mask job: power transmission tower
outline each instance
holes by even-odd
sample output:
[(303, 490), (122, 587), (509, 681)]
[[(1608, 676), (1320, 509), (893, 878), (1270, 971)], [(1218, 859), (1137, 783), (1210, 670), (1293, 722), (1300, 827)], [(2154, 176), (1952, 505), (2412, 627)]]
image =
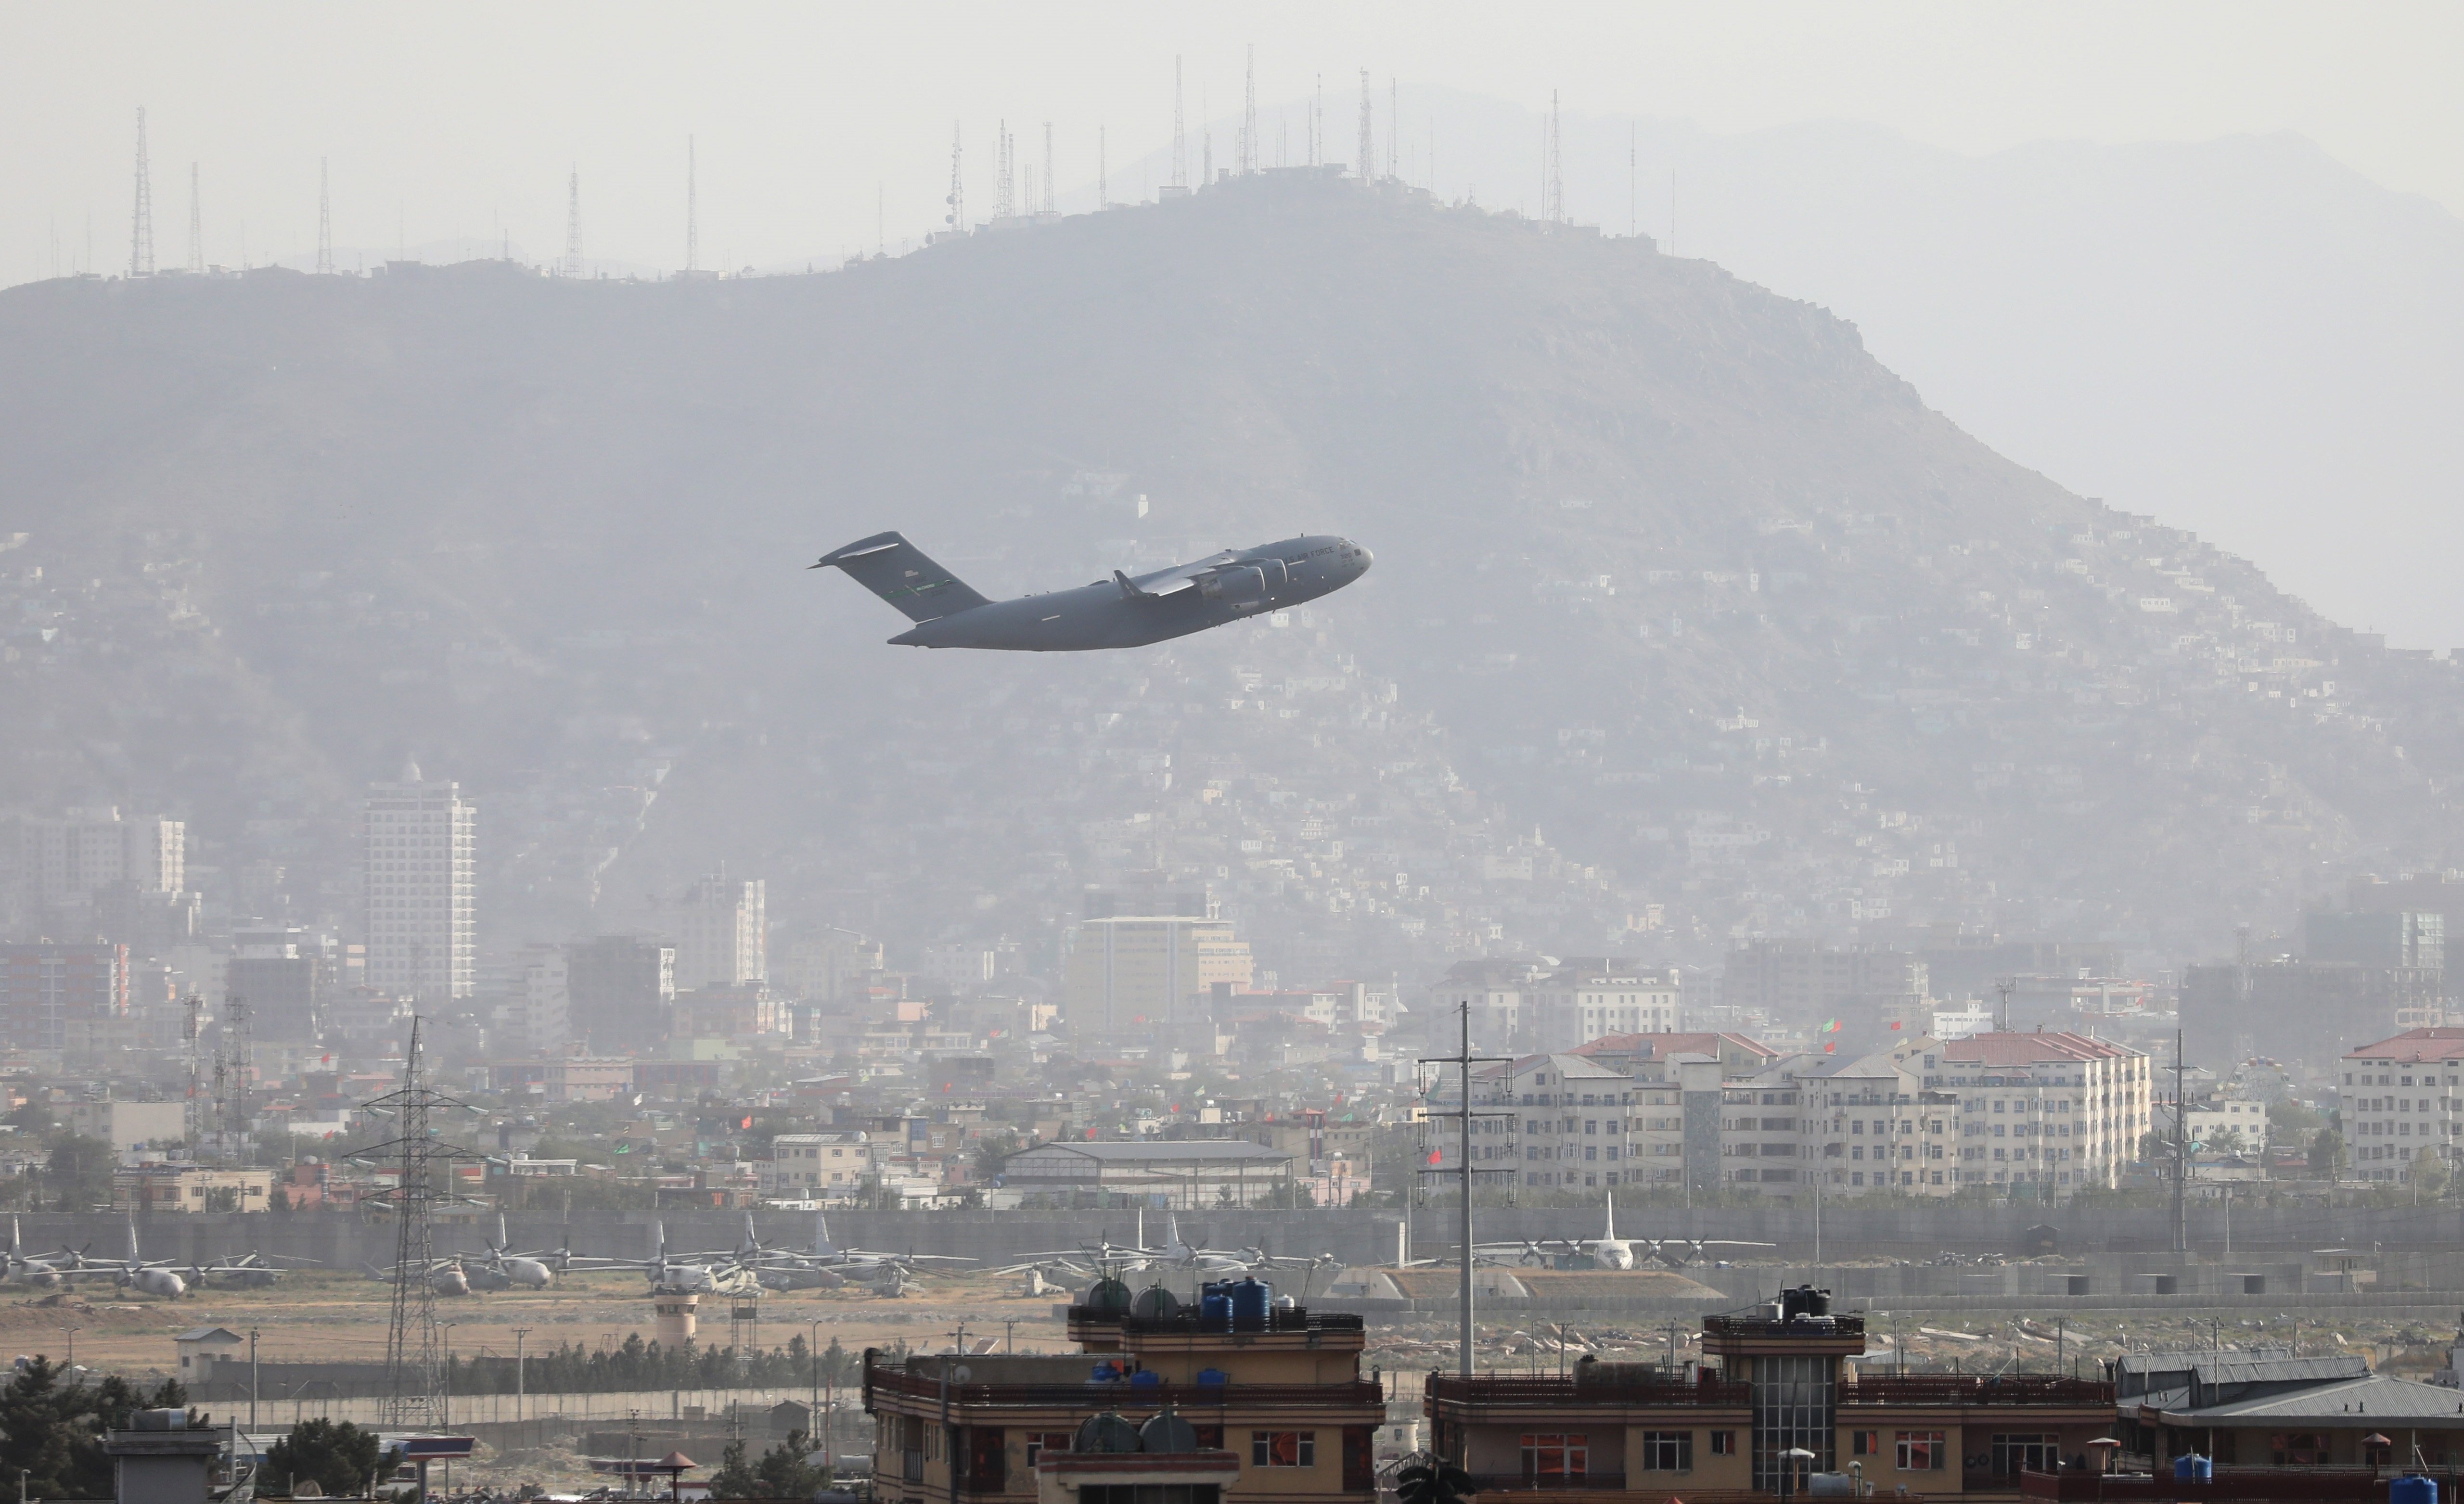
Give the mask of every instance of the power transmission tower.
[(137, 143), (135, 166), (135, 192), (130, 267), (130, 276), (149, 276), (156, 271), (151, 210), (150, 179), (144, 111), (142, 106), (137, 113)]
[(215, 1073), (222, 1087), (218, 1100), (221, 1121), (218, 1125), (225, 1164), (253, 1162), (250, 1104), (250, 1079), (253, 1067), (250, 1049), (249, 1004), (238, 994), (227, 994)]
[(952, 232), (964, 233), (965, 218), (961, 171), (962, 165), (962, 140), (959, 127), (954, 123), (950, 190), (945, 200), (949, 209), (944, 221)]
[(361, 1151), (360, 1159), (392, 1156), (398, 1184), (385, 1197), (392, 1205), (397, 1227), (397, 1254), (391, 1275), (394, 1281), (386, 1356), (387, 1386), (381, 1423), (388, 1428), (418, 1430), (444, 1425), (444, 1367), (431, 1272), (433, 1257), (432, 1205), (451, 1198), (451, 1188), (440, 1183), (453, 1154), (472, 1154), (431, 1137), (430, 1118), (437, 1109), (460, 1109), (464, 1104), (430, 1089), (424, 1076), (421, 1035), (424, 1020), (414, 1014), (401, 1088), (363, 1104), (368, 1110), (396, 1121), (397, 1138)]
[(1044, 127), (1045, 142), (1043, 212), (1049, 213), (1056, 212), (1055, 204), (1052, 123), (1046, 120)]
[(1244, 111), (1239, 156), (1239, 171), (1245, 176), (1262, 164), (1259, 158), (1255, 80), (1255, 52), (1254, 43), (1247, 46), (1244, 98)]
[(686, 272), (690, 273), (698, 271), (697, 222), (697, 163), (694, 138), (689, 136), (688, 148), (688, 216)]
[(334, 272), (330, 217), (330, 191), (327, 160), (320, 157), (319, 171), (319, 219), (315, 271), (319, 274), (330, 274)]
[(1177, 54), (1172, 154), (1172, 186), (1183, 188), (1188, 187), (1186, 140), (1185, 136), (1182, 59)]
[(191, 162), (191, 204), (188, 221), (187, 270), (194, 273), (203, 273), (205, 267), (202, 245), (201, 209), (197, 163)]
[(1358, 125), (1358, 175), (1363, 182), (1374, 181), (1375, 174), (1373, 119), (1373, 98), (1370, 71), (1364, 68), (1360, 71), (1361, 92)]
[(569, 175), (568, 227), (562, 272), (569, 277), (580, 277), (583, 273), (582, 235), (580, 217), (578, 165)]
[[(1509, 1167), (1477, 1168), (1473, 1162), (1474, 1118), (1518, 1116), (1511, 1109), (1481, 1111), (1473, 1106), (1473, 1066), (1483, 1063), (1512, 1063), (1511, 1057), (1483, 1057), (1472, 1055), (1469, 1034), (1469, 1006), (1467, 998), (1458, 1004), (1462, 1049), (1455, 1057), (1421, 1057), (1419, 1067), (1438, 1067), (1438, 1083), (1442, 1084), (1444, 1068), (1451, 1066), (1458, 1072), (1459, 1109), (1453, 1113), (1423, 1107), (1423, 1127), (1446, 1117), (1456, 1117), (1457, 1165), (1441, 1168), (1442, 1150), (1425, 1155), (1430, 1167), (1420, 1169), (1420, 1176), (1460, 1177), (1462, 1201), (1460, 1206), (1459, 1373), (1467, 1378), (1475, 1372), (1475, 1245), (1473, 1233), (1473, 1194), (1478, 1174), (1506, 1174), (1510, 1178), (1516, 1172)], [(1511, 1093), (1499, 1100), (1511, 1103)], [(1424, 1085), (1423, 1098), (1434, 1094)]]

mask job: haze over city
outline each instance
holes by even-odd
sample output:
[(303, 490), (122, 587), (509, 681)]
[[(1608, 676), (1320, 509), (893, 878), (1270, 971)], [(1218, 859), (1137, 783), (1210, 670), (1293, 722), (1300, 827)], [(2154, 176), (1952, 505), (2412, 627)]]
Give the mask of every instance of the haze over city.
[(2464, 999), (2445, 980), (2445, 930), (2464, 917), (2464, 609), (2456, 605), (2464, 183), (2452, 8), (1877, 6), (429, 9), (413, 17), (273, 6), (19, 8), (0, 27), (0, 1320), (26, 1354), (0, 1398), (28, 1496), (132, 1498), (133, 1457), (182, 1499), (586, 1492), (929, 1504), (1096, 1489), (1082, 1504), (1457, 1503), (1503, 1490), (1745, 1499), (1888, 1487), (1976, 1498), (2435, 1497), (2463, 1453)]

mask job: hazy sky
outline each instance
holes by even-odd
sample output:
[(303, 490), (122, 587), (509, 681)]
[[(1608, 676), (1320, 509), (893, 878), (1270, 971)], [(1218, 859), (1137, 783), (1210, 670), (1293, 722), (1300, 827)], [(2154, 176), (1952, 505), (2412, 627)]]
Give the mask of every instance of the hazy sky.
[(1830, 118), (1878, 122), (1937, 145), (1976, 153), (2041, 138), (2179, 141), (2244, 131), (2297, 130), (2381, 182), (2464, 210), (2464, 6), (2264, 4), (1455, 5), (44, 5), (20, 2), (0, 12), (0, 283), (85, 264), (121, 269), (128, 262), (135, 110), (149, 110), (159, 261), (187, 255), (190, 163), (199, 163), (206, 259), (223, 264), (302, 253), (314, 246), (319, 159), (331, 160), (336, 245), (375, 256), (398, 244), (509, 235), (537, 258), (562, 250), (567, 171), (580, 170), (587, 254), (660, 268), (682, 264), (686, 137), (698, 138), (703, 265), (771, 264), (869, 245), (880, 222), (892, 242), (936, 225), (954, 121), (968, 141), (971, 208), (990, 207), (994, 123), (1005, 118), (1033, 163), (1049, 120), (1064, 189), (1092, 182), (1100, 123), (1118, 165), (1169, 140), (1174, 55), (1186, 57), (1190, 118), (1237, 110), (1244, 44), (1256, 44), (1261, 105), (1289, 104), (1324, 80), (1332, 157), (1349, 158), (1358, 71), (1542, 106), (1554, 88), (1570, 112), (1686, 118), (1718, 131)]

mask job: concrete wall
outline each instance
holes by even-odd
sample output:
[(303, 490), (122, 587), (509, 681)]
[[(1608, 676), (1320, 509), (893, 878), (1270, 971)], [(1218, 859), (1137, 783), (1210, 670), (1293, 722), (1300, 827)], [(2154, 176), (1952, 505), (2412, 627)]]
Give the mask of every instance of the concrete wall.
[[(1827, 1207), (1821, 1216), (1821, 1253), (1826, 1260), (1869, 1257), (1930, 1259), (1943, 1252), (2017, 1253), (2028, 1226), (2050, 1224), (2065, 1255), (2155, 1253), (2169, 1248), (2169, 1213), (2158, 1209), (2074, 1213), (2058, 1208), (2005, 1209), (1943, 1205), (1908, 1208)], [(1127, 1243), (1136, 1227), (1131, 1210), (1065, 1213), (985, 1212), (832, 1212), (828, 1227), (838, 1245), (964, 1255), (997, 1263), (1041, 1250), (1078, 1248), (1104, 1234)], [(140, 1221), (143, 1249), (147, 1257), (205, 1261), (255, 1249), (346, 1270), (392, 1261), (393, 1229), (350, 1215), (160, 1214)], [(2339, 1247), (2428, 1253), (2464, 1247), (2464, 1209), (2450, 1208), (2236, 1210), (2230, 1220), (2233, 1258)], [(1300, 1254), (1331, 1253), (1351, 1263), (1387, 1263), (1395, 1257), (1398, 1213), (1385, 1211), (1256, 1210), (1180, 1214), (1178, 1231), (1192, 1243)], [(1808, 1208), (1757, 1207), (1709, 1210), (1634, 1210), (1619, 1213), (1619, 1232), (1630, 1237), (1723, 1238), (1774, 1244), (1774, 1250), (1728, 1250), (1729, 1256), (1813, 1259), (1815, 1213)], [(1597, 1209), (1480, 1209), (1475, 1231), (1481, 1241), (1597, 1237), (1602, 1222)], [(126, 1244), (121, 1216), (33, 1213), (21, 1218), (28, 1252), (92, 1243), (96, 1253), (119, 1255)], [(642, 1258), (655, 1250), (652, 1212), (576, 1214), (569, 1229), (574, 1252)], [(742, 1213), (701, 1211), (663, 1216), (671, 1249), (731, 1249), (742, 1235)], [(508, 1220), (517, 1249), (554, 1248), (567, 1232), (555, 1213), (514, 1213)], [(1450, 1249), (1456, 1215), (1439, 1209), (1414, 1214), (1414, 1251), (1423, 1258)], [(764, 1212), (757, 1217), (763, 1240), (773, 1246), (803, 1248), (812, 1234), (810, 1213)], [(2190, 1213), (2191, 1247), (2205, 1255), (2224, 1259), (2225, 1216), (2220, 1207), (2201, 1207)], [(481, 1252), (495, 1224), (439, 1227), (437, 1252)], [(1144, 1228), (1151, 1244), (1164, 1237), (1163, 1214), (1149, 1211)]]

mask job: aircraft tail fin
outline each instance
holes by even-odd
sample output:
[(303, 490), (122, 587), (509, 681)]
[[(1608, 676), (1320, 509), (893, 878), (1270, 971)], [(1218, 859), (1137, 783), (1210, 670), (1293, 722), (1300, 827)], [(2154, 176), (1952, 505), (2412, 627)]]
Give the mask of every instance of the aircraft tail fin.
[(826, 1227), (825, 1212), (817, 1210), (815, 1213), (814, 1235), (811, 1253), (817, 1257), (825, 1256), (834, 1252)]
[(1613, 1242), (1617, 1240), (1614, 1217), (1614, 1191), (1607, 1191), (1606, 1210), (1606, 1222), (1604, 1240)]
[(989, 603), (987, 599), (957, 579), (895, 532), (886, 532), (859, 540), (824, 556), (812, 568), (839, 566), (860, 583), (916, 621), (929, 621)]

